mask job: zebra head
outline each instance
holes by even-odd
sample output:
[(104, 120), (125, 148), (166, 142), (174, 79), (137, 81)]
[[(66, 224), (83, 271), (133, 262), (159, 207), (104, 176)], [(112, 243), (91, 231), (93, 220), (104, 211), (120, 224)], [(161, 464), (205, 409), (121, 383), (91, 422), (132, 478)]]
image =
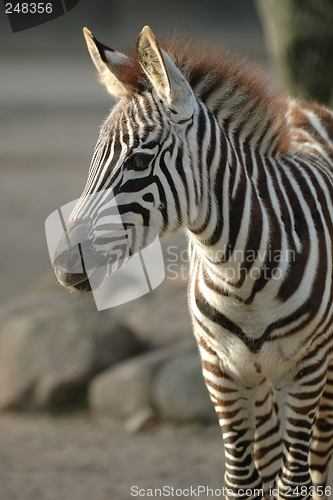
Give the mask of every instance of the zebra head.
[[(67, 230), (60, 239), (54, 262), (55, 273), (60, 283), (73, 289), (89, 291), (100, 285), (108, 274), (119, 268), (132, 255), (149, 244), (155, 237), (174, 232), (181, 226), (186, 226), (190, 217), (194, 217), (189, 206), (189, 193), (184, 180), (191, 165), (190, 156), (185, 154), (188, 149), (188, 131), (191, 127), (197, 103), (189, 83), (168, 54), (162, 50), (150, 28), (146, 26), (139, 36), (135, 55), (131, 58), (113, 50), (98, 42), (88, 29), (84, 27), (84, 33), (90, 54), (99, 74), (100, 79), (111, 95), (119, 99), (102, 127), (92, 160), (85, 188), (66, 224)], [(91, 286), (91, 277), (101, 268), (106, 269)], [(183, 158), (188, 157), (187, 165)]]

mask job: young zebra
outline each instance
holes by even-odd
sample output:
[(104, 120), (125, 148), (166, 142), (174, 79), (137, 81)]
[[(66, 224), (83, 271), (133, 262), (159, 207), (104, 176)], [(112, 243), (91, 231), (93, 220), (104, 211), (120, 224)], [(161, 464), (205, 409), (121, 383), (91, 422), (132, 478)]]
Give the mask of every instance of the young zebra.
[[(148, 26), (139, 35), (136, 50), (126, 56), (99, 43), (87, 28), (83, 29), (89, 51), (103, 83), (111, 94), (120, 99), (103, 125), (92, 161), (85, 189), (69, 220), (68, 231), (73, 233), (82, 227), (90, 241), (90, 253), (104, 255), (114, 271), (120, 260), (126, 258), (128, 231), (130, 227), (148, 226), (162, 236), (184, 229), (189, 239), (191, 251), (191, 272), (188, 295), (195, 335), (201, 355), (204, 377), (221, 425), (225, 447), (226, 465), (225, 484), (229, 498), (291, 497), (325, 497), (328, 466), (333, 446), (332, 280), (333, 148), (333, 114), (325, 108), (282, 96), (269, 86), (269, 82), (260, 70), (208, 44), (195, 44), (175, 37), (160, 44)], [(54, 270), (61, 284), (77, 290), (91, 290), (89, 280), (96, 269), (73, 273), (73, 261), (80, 261), (81, 255), (73, 250), (67, 252), (64, 237), (59, 244)], [(112, 219), (117, 206), (124, 225), (114, 238)], [(105, 194), (110, 189), (114, 197), (111, 201)]]

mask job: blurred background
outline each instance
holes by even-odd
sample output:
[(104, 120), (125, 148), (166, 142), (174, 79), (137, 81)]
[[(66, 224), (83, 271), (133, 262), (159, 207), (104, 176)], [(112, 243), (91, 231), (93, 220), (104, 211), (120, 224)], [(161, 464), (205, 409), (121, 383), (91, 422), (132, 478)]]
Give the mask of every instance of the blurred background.
[(120, 51), (134, 44), (143, 26), (148, 23), (156, 35), (178, 31), (226, 45), (229, 49), (263, 65), (277, 83), (286, 83), (294, 94), (317, 99), (326, 104), (332, 101), (332, 0), (257, 0), (199, 0), (135, 1), (80, 0), (79, 4), (67, 14), (44, 25), (13, 34), (2, 5), (0, 20), (0, 208), (1, 215), (0, 346), (0, 499), (40, 500), (66, 498), (85, 500), (128, 499), (131, 485), (156, 489), (166, 484), (181, 488), (204, 484), (213, 488), (223, 487), (223, 449), (216, 417), (202, 378), (199, 359), (192, 335), (186, 300), (188, 261), (185, 237), (178, 235), (163, 242), (167, 278), (160, 287), (145, 297), (111, 310), (97, 313), (93, 301), (81, 299), (62, 289), (54, 277), (46, 245), (44, 223), (50, 213), (79, 196), (84, 186), (99, 127), (114, 102), (98, 81), (81, 30), (86, 25), (101, 42)]
[(147, 0), (141, 3), (127, 0), (123, 2), (81, 0), (75, 8), (64, 16), (44, 25), (13, 34), (7, 17), (4, 13), (0, 19), (1, 74), (0, 91), (1, 115), (1, 136), (0, 140), (1, 162), (1, 208), (6, 215), (1, 229), (7, 233), (1, 253), (2, 282), (0, 286), (0, 302), (15, 297), (50, 269), (43, 234), (43, 223), (48, 214), (65, 203), (78, 197), (84, 185), (92, 152), (98, 135), (99, 126), (113, 103), (109, 95), (97, 82), (95, 69), (88, 54), (82, 32), (83, 26), (87, 26), (104, 43), (120, 50), (136, 43), (137, 36), (145, 24), (149, 24), (156, 33), (171, 32), (176, 28), (181, 32), (188, 32), (199, 38), (209, 38), (225, 44), (232, 50), (264, 62), (265, 54), (261, 27), (253, 2), (246, 0), (161, 2), (157, 5)]

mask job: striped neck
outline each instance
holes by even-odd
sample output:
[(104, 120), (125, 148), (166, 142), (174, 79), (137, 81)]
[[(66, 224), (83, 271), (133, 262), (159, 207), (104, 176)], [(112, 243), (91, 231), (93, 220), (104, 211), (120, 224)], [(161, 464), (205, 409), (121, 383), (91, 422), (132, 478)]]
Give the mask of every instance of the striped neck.
[[(192, 175), (198, 181), (195, 210), (196, 218), (191, 220), (188, 227), (188, 236), (195, 252), (204, 259), (206, 267), (211, 269), (216, 275), (217, 280), (221, 279), (233, 287), (241, 287), (250, 269), (254, 267), (257, 271), (252, 273), (252, 280), (247, 279), (248, 285), (244, 289), (244, 294), (248, 297), (254, 283), (265, 265), (269, 265), (268, 273), (264, 279), (272, 277), (276, 266), (273, 261), (276, 248), (288, 251), (286, 236), (278, 231), (279, 237), (271, 238), (270, 229), (273, 225), (269, 211), (259, 195), (261, 183), (266, 176), (266, 165), (274, 163), (279, 155), (273, 148), (263, 148), (263, 142), (269, 144), (272, 133), (266, 125), (266, 133), (251, 135), (251, 140), (241, 132), (248, 127), (237, 128), (238, 116), (234, 121), (230, 119), (227, 127), (225, 123), (220, 124), (215, 116), (199, 101), (196, 117), (197, 123), (197, 148), (196, 163), (192, 163)], [(269, 247), (270, 255), (266, 254)]]

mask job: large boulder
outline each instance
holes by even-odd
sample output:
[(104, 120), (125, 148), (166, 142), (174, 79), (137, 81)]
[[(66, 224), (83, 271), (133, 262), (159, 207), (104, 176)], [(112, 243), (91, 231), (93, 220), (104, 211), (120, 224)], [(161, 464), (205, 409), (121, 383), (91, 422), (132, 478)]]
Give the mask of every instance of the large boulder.
[(106, 314), (89, 311), (53, 309), (40, 306), (33, 309), (19, 312), (6, 318), (0, 329), (0, 409), (30, 409), (41, 408), (56, 404), (68, 403), (84, 390), (93, 376), (117, 362), (141, 351), (141, 345), (131, 331)]
[(179, 342), (168, 348), (164, 347), (122, 362), (98, 375), (90, 382), (88, 392), (90, 408), (97, 412), (105, 412), (123, 421), (129, 430), (134, 430), (151, 417), (163, 417), (181, 421), (197, 420), (216, 421), (217, 417), (203, 379), (200, 360), (197, 349), (193, 349), (191, 341)]
[(149, 408), (153, 413), (152, 402), (152, 387), (155, 370), (159, 367), (167, 360), (184, 351), (187, 352), (190, 347), (188, 342), (183, 342), (175, 345), (169, 348), (158, 349), (150, 352), (144, 353), (136, 357), (122, 362), (96, 376), (91, 382), (89, 386), (88, 396), (91, 409), (98, 412), (107, 412), (118, 418), (126, 420), (133, 417), (137, 413)]
[(197, 350), (189, 350), (191, 351), (181, 353), (172, 359), (165, 362), (155, 373), (154, 380), (152, 386), (152, 403), (158, 410), (162, 417), (183, 421), (197, 420), (216, 421), (217, 417), (211, 400), (203, 378), (200, 358)]
[(136, 311), (134, 311), (129, 319), (128, 325), (147, 346), (149, 348), (157, 348), (165, 346), (169, 346), (179, 341), (187, 340), (191, 341), (193, 346), (195, 345), (192, 329), (192, 324), (188, 308), (186, 287), (173, 287), (168, 284), (164, 287), (164, 283), (162, 289), (154, 291), (146, 302), (142, 302)]

